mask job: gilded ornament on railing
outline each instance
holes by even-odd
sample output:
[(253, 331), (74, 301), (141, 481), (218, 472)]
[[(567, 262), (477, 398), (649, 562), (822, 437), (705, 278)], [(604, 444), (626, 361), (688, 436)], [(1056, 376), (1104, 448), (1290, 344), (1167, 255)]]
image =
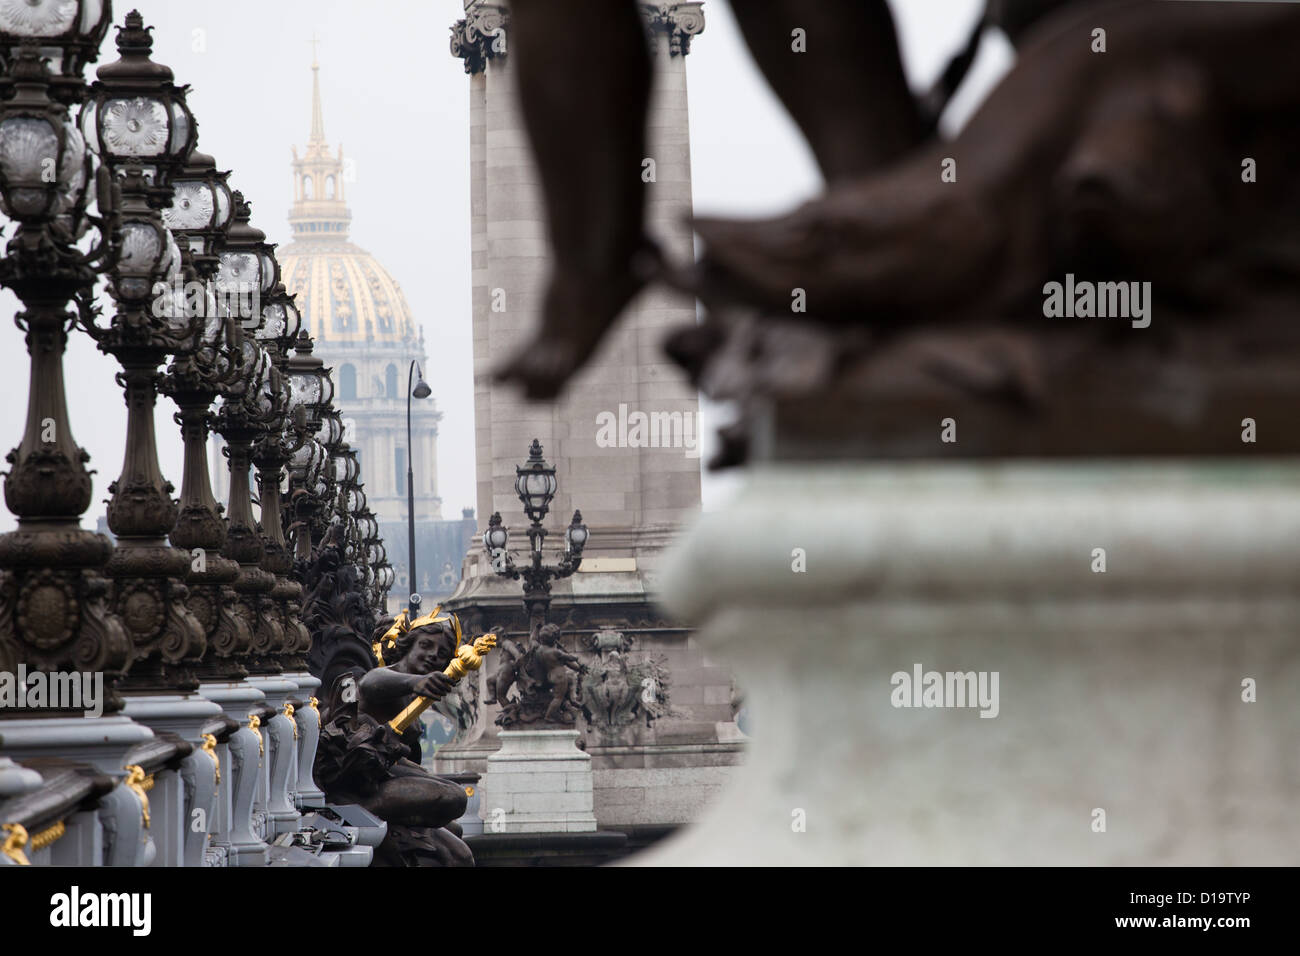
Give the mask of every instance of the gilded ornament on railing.
[(28, 834), (25, 828), (21, 824), (13, 823), (7, 823), (0, 826), (0, 830), (7, 834), (0, 848), (1, 853), (19, 865), (27, 866), (31, 863), (22, 849), (28, 844)]
[(149, 800), (146, 792), (153, 787), (153, 777), (145, 773), (142, 767), (136, 763), (125, 767), (128, 772), (123, 784), (134, 792), (141, 805), (142, 822), (145, 829), (149, 829), (151, 822)]
[(51, 845), (66, 834), (67, 829), (65, 821), (59, 821), (31, 837), (30, 844), (34, 852), (42, 850)]
[(217, 740), (214, 734), (204, 734), (203, 737), (204, 742), (201, 749), (212, 758), (214, 766), (214, 782), (220, 785), (221, 778), (220, 759), (216, 752)]

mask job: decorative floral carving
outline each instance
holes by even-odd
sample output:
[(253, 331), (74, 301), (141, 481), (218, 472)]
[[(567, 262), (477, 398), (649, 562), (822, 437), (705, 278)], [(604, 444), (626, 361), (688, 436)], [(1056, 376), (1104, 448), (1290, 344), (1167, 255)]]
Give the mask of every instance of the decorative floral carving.
[(155, 637), (166, 619), (166, 613), (159, 587), (156, 583), (147, 581), (131, 581), (119, 590), (116, 603), (119, 615), (136, 644), (144, 643)]
[(79, 448), (74, 459), (55, 446), (39, 447), (20, 460), (18, 448), (8, 453), (6, 460), (15, 466), (6, 476), (4, 494), (9, 510), (18, 517), (58, 514), (80, 514), (89, 506), (92, 495), (91, 473), (83, 467), (90, 459), (88, 453)]
[(79, 608), (74, 588), (65, 575), (58, 574), (49, 569), (43, 569), (26, 580), (18, 597), (17, 622), (25, 639), (41, 650), (56, 648), (70, 641), (75, 635), (79, 617)]
[(167, 534), (175, 524), (178, 516), (178, 505), (170, 496), (175, 487), (169, 482), (163, 482), (161, 489), (148, 477), (140, 476), (126, 482), (116, 481), (110, 484), (109, 490), (112, 495), (107, 507), (107, 518), (109, 527), (117, 536), (162, 536)]

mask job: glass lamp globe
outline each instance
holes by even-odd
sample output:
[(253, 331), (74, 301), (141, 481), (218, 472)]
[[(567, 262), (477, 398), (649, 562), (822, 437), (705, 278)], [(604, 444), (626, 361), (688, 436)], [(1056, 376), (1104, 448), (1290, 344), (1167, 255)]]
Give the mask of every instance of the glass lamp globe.
[(554, 467), (547, 464), (542, 455), (542, 446), (538, 440), (534, 439), (530, 446), (528, 459), (523, 466), (517, 466), (515, 487), (516, 493), (523, 504), (525, 512), (532, 521), (540, 521), (547, 512), (558, 486)]
[(64, 211), (78, 221), (84, 208), (90, 175), (90, 158), (81, 135), (67, 119), (63, 108), (50, 99), (51, 79), (34, 46), (24, 45), (13, 71), (13, 95), (0, 106), (0, 204), (7, 215), (21, 222), (44, 222)]
[(33, 42), (59, 81), (59, 101), (72, 103), (82, 88), (82, 75), (85, 65), (96, 60), (101, 44), (110, 24), (111, 4), (106, 0), (0, 0), (0, 59), (6, 67), (13, 62), (16, 48), (24, 41)]
[(505, 548), (508, 540), (508, 532), (501, 522), (501, 517), (499, 513), (494, 513), (490, 519), (489, 524), (483, 535), (484, 548), (491, 554), (495, 554), (499, 550)]
[(173, 184), (173, 199), (171, 205), (162, 211), (164, 222), (183, 241), (187, 243), (195, 256), (210, 256), (231, 222), (232, 210), (231, 193), (226, 181), (230, 173), (217, 171), (214, 158), (195, 149)]
[(152, 60), (152, 38), (138, 11), (129, 13), (116, 38), (120, 60), (100, 67), (81, 115), (81, 125), (87, 141), (110, 169), (116, 171), (130, 159), (141, 162), (147, 180), (158, 186), (168, 185), (183, 167), (196, 141), (196, 127), (185, 99), (187, 87), (176, 87), (171, 69)]
[(566, 544), (571, 552), (581, 552), (588, 539), (588, 530), (582, 520), (580, 511), (575, 511), (571, 524), (566, 530)]

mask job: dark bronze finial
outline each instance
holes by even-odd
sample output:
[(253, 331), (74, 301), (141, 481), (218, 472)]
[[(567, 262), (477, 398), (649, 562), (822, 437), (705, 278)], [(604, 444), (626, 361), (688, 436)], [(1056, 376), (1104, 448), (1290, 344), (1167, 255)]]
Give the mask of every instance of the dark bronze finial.
[(139, 56), (148, 57), (152, 51), (152, 39), (151, 34), (152, 26), (144, 26), (142, 15), (137, 10), (133, 10), (125, 16), (124, 26), (119, 27), (116, 42), (118, 50), (123, 56)]

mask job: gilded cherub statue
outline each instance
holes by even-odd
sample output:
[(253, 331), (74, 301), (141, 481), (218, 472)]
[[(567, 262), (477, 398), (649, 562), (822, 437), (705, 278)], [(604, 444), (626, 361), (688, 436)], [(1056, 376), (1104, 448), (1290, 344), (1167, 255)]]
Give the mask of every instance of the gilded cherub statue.
[(464, 643), (457, 616), (438, 609), (409, 621), (404, 611), (375, 643), (374, 652), (381, 665), (363, 673), (347, 672), (335, 681), (323, 719), (315, 775), (331, 803), (358, 803), (388, 823), (389, 833), (376, 851), (375, 865), (408, 866), (437, 865), (473, 865), (473, 858), (455, 822), (465, 811), (467, 797), (461, 786), (422, 768), (418, 716), (430, 704), (446, 695), (468, 671), (478, 669), (497, 639), (492, 633)]

